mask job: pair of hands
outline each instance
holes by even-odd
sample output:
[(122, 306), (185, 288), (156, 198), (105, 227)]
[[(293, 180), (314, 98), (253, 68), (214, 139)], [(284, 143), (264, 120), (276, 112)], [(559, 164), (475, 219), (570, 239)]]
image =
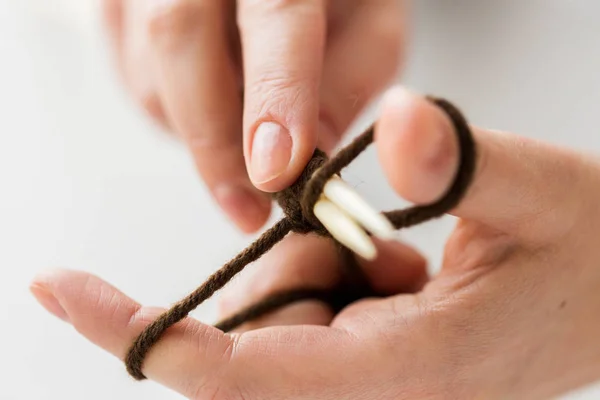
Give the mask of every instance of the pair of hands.
[[(192, 399), (390, 399), (438, 398), (533, 399), (550, 397), (600, 378), (600, 295), (600, 248), (596, 234), (600, 221), (600, 164), (596, 159), (510, 134), (473, 128), (479, 151), (476, 175), (469, 193), (452, 213), (460, 219), (447, 243), (442, 270), (436, 277), (428, 277), (424, 258), (408, 246), (397, 243), (379, 243), (379, 259), (362, 265), (374, 287), (390, 297), (358, 301), (335, 315), (323, 304), (310, 301), (286, 307), (229, 335), (189, 318), (172, 328), (150, 353), (143, 372), (150, 378)], [(452, 127), (444, 114), (426, 100), (399, 88), (388, 92), (374, 142), (388, 181), (404, 198), (417, 203), (430, 203), (450, 185), (458, 162), (457, 145)], [(135, 337), (164, 310), (142, 306), (97, 277), (79, 272), (62, 270), (39, 275), (32, 284), (32, 292), (49, 311), (72, 324), (84, 337), (122, 359)], [(226, 315), (271, 293), (300, 285), (332, 286), (337, 278), (339, 262), (329, 240), (291, 235), (253, 266), (239, 287), (227, 288), (221, 311)]]
[[(373, 286), (389, 298), (361, 300), (335, 315), (323, 304), (311, 301), (290, 306), (228, 334), (189, 318), (174, 327), (150, 353), (143, 372), (150, 378), (192, 399), (268, 399), (541, 398), (559, 393), (599, 378), (600, 248), (595, 236), (600, 214), (596, 200), (600, 194), (600, 164), (590, 158), (504, 133), (473, 128), (480, 155), (475, 182), (463, 203), (452, 212), (460, 221), (448, 242), (441, 274), (429, 278), (424, 257), (404, 244), (379, 243), (379, 259), (362, 264)], [(265, 221), (272, 205), (264, 192), (280, 190), (290, 184), (303, 168), (316, 145), (325, 150), (331, 149), (366, 102), (389, 82), (401, 62), (404, 6), (402, 1), (319, 0), (159, 1), (104, 0), (107, 20), (120, 70), (130, 90), (159, 123), (182, 138), (191, 150), (201, 176), (224, 211), (245, 231), (256, 231)], [(458, 161), (456, 139), (444, 114), (420, 97), (396, 88), (388, 93), (376, 134), (379, 158), (390, 183), (401, 196), (416, 203), (428, 203), (438, 198), (451, 183)], [(122, 359), (135, 337), (164, 310), (143, 307), (99, 278), (81, 272), (61, 270), (40, 274), (30, 288), (45, 309), (66, 321), (94, 343)], [(250, 268), (247, 280), (224, 290), (221, 310), (223, 317), (273, 292), (302, 285), (334, 286), (340, 264), (328, 240), (291, 235)]]

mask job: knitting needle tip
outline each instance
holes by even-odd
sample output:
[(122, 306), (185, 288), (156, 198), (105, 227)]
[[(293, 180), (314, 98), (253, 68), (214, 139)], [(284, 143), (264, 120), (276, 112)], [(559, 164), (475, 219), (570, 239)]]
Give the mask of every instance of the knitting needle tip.
[(375, 236), (384, 240), (393, 240), (395, 235), (394, 227), (387, 218), (372, 207), (351, 187), (339, 177), (334, 176), (324, 186), (323, 193), (328, 200), (335, 204), (347, 214)]
[(321, 198), (315, 205), (313, 210), (315, 215), (321, 222), (334, 238), (360, 256), (367, 260), (374, 260), (377, 256), (377, 251), (375, 245), (359, 225), (335, 204), (326, 198)]

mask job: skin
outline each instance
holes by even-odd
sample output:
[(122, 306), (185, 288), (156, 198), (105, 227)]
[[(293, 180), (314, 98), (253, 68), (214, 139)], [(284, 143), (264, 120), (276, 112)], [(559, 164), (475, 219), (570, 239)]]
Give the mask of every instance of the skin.
[[(425, 258), (403, 244), (379, 243), (381, 254), (376, 261), (362, 264), (372, 283), (390, 297), (358, 301), (335, 315), (324, 305), (312, 302), (294, 305), (228, 334), (190, 318), (175, 326), (149, 354), (144, 371), (148, 377), (192, 399), (406, 399), (423, 398), (540, 399), (552, 397), (600, 378), (600, 295), (600, 248), (596, 234), (600, 221), (600, 162), (591, 157), (518, 136), (472, 127), (480, 150), (475, 181), (463, 202), (451, 213), (458, 218), (457, 227), (447, 241), (441, 273), (428, 278)], [(434, 201), (450, 185), (458, 157), (454, 134), (444, 113), (419, 96), (398, 87), (387, 94), (376, 134), (376, 148), (389, 183), (404, 198), (419, 203)], [(77, 271), (57, 270), (39, 275), (32, 283), (32, 293), (51, 312), (71, 324), (90, 341), (122, 359), (130, 343), (161, 310), (144, 307), (97, 277)], [(324, 239), (291, 235), (247, 271), (249, 277), (226, 291), (221, 307), (224, 316), (273, 291), (301, 283), (328, 286), (335, 282), (339, 266), (334, 251)]]
[(269, 0), (103, 0), (105, 20), (117, 66), (125, 85), (137, 101), (158, 124), (181, 139), (192, 155), (200, 175), (216, 202), (238, 227), (246, 232), (254, 232), (264, 224), (271, 210), (270, 192), (282, 190), (291, 184), (301, 172), (317, 146), (326, 152), (331, 150), (361, 110), (393, 80), (403, 60), (406, 6), (399, 0)]

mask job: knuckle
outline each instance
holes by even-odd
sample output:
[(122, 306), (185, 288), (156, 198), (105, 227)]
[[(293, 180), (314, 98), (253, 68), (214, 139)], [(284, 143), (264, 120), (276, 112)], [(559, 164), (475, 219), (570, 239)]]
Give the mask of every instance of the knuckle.
[(284, 76), (279, 72), (272, 73), (268, 72), (262, 74), (256, 81), (251, 84), (246, 94), (248, 99), (262, 99), (256, 104), (252, 101), (248, 102), (247, 106), (258, 116), (271, 115), (284, 115), (290, 110), (304, 107), (311, 97), (311, 94), (317, 92), (316, 87), (305, 79), (300, 78), (290, 74)]
[(171, 45), (177, 43), (180, 39), (189, 35), (199, 27), (202, 21), (201, 18), (211, 17), (211, 10), (216, 2), (209, 0), (170, 0), (161, 4), (153, 9), (149, 14), (147, 24), (147, 29), (150, 39), (161, 44)]

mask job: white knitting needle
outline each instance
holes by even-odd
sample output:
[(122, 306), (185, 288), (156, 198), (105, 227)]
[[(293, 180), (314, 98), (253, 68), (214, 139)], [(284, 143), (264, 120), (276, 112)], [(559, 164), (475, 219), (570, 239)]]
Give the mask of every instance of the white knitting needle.
[(393, 239), (394, 233), (394, 227), (384, 216), (373, 208), (353, 189), (340, 178), (335, 176), (326, 183), (323, 190), (323, 195), (313, 210), (315, 215), (332, 235), (336, 239), (362, 257), (370, 260), (376, 258), (376, 248), (372, 241), (363, 229), (364, 228), (373, 234), (385, 240)]
[(313, 210), (314, 214), (331, 234), (336, 239), (362, 257), (368, 260), (372, 260), (376, 258), (377, 252), (375, 246), (369, 237), (355, 221), (347, 215), (336, 205), (327, 199), (322, 197), (315, 205)]
[(335, 176), (328, 181), (324, 187), (323, 192), (326, 198), (343, 210), (349, 216), (359, 223), (374, 235), (385, 240), (390, 240), (394, 238), (394, 228), (387, 218), (370, 206), (358, 193), (339, 177)]

